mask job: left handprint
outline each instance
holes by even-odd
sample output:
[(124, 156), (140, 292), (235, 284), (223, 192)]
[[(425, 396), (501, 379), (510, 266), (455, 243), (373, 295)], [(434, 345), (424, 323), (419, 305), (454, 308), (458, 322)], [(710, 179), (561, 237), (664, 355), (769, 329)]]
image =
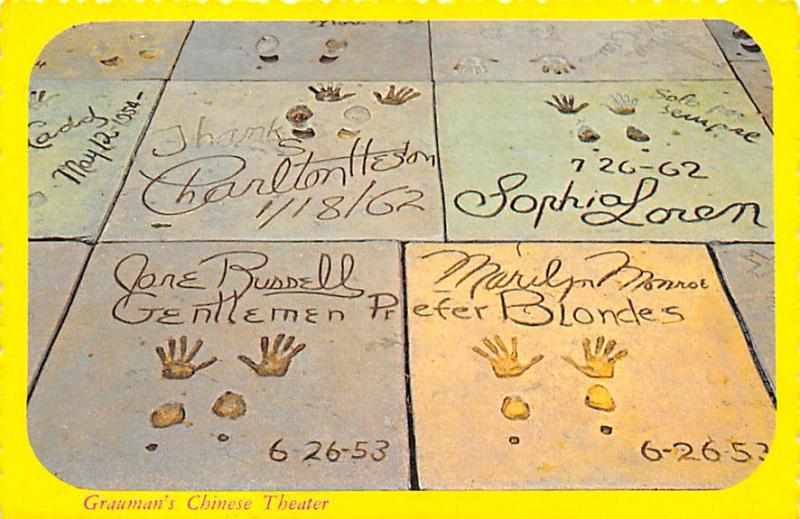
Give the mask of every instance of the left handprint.
[(202, 347), (203, 343), (202, 339), (198, 339), (190, 350), (188, 350), (187, 336), (180, 336), (180, 347), (176, 357), (176, 348), (177, 344), (174, 338), (168, 339), (168, 350), (166, 353), (161, 345), (155, 349), (162, 365), (162, 377), (169, 379), (186, 379), (191, 377), (198, 371), (207, 367), (215, 363), (218, 359), (214, 357), (198, 365), (194, 365), (192, 361)]

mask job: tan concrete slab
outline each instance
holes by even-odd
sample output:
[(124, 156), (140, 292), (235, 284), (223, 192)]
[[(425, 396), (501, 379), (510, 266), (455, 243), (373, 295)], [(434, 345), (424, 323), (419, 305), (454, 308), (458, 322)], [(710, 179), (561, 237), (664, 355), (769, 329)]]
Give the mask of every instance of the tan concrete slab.
[(745, 339), (704, 246), (678, 245), (566, 244), (448, 244), (412, 244), (407, 250), (410, 369), (418, 470), (421, 489), (583, 489), (722, 488), (738, 482), (756, 469), (772, 438), (775, 412), (753, 364)]
[(29, 163), (29, 236), (37, 237), (90, 238), (95, 237), (125, 174), (134, 147), (149, 116), (161, 85), (159, 81), (128, 81), (124, 82), (63, 80), (41, 80), (32, 82), (30, 90), (28, 137)]
[[(102, 244), (96, 247), (74, 302), (31, 399), (28, 422), (31, 444), (42, 463), (60, 478), (76, 486), (110, 489), (407, 489), (409, 473), (399, 246), (391, 243), (287, 244), (194, 242), (178, 244)], [(171, 337), (176, 341), (172, 355), (168, 344)]]
[(773, 387), (775, 383), (775, 311), (774, 246), (770, 244), (714, 244), (713, 248), (718, 260), (725, 281), (745, 322), (757, 354)]
[(310, 21), (306, 22), (196, 22), (176, 66), (174, 78), (184, 80), (270, 80), (363, 81), (386, 80), (427, 81), (431, 80), (427, 22), (382, 22)]
[(168, 78), (190, 26), (191, 22), (97, 22), (74, 26), (59, 34), (51, 40), (39, 56), (32, 72), (32, 77), (36, 79), (164, 79)]
[(716, 41), (729, 61), (766, 61), (758, 43), (747, 32), (737, 25), (725, 20), (706, 20), (705, 22)]
[(700, 81), (696, 82), (600, 82), (563, 85), (503, 83), (448, 83), (437, 86), (437, 116), (445, 193), (448, 237), (455, 240), (517, 240), (524, 239), (581, 240), (770, 241), (772, 237), (772, 135), (737, 81)]
[(106, 240), (147, 239), (164, 240), (187, 239), (441, 239), (443, 226), (430, 83), (348, 83), (172, 82), (166, 90), (102, 238)]
[(431, 34), (434, 78), (438, 81), (546, 81), (690, 79), (730, 79), (732, 75), (722, 54), (701, 20), (682, 20), (678, 21), (565, 21), (531, 22), (473, 21), (431, 22)]
[(764, 61), (734, 61), (732, 65), (745, 88), (766, 120), (768, 125), (772, 128), (773, 122), (773, 86), (768, 64)]
[(30, 384), (42, 361), (48, 346), (54, 337), (55, 331), (66, 309), (68, 301), (90, 249), (87, 245), (77, 242), (30, 242), (28, 261), (29, 272), (28, 309), (28, 384)]

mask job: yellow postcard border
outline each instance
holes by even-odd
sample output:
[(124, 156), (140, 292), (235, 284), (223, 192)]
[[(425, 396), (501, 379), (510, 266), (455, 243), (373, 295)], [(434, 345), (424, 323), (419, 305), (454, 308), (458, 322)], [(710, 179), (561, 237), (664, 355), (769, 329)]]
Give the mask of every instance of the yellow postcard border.
[[(28, 77), (39, 52), (53, 36), (74, 24), (90, 21), (127, 20), (194, 20), (345, 19), (350, 20), (445, 19), (727, 19), (741, 25), (760, 43), (771, 68), (774, 87), (774, 166), (777, 328), (777, 426), (770, 456), (750, 477), (728, 489), (711, 491), (515, 491), (493, 492), (402, 491), (392, 492), (285, 492), (291, 498), (329, 500), (325, 510), (302, 512), (264, 510), (263, 494), (280, 492), (207, 492), (218, 498), (253, 499), (252, 509), (227, 512), (224, 516), (259, 517), (273, 514), (291, 517), (314, 514), (351, 519), (366, 517), (491, 517), (500, 515), (543, 518), (590, 516), (594, 518), (689, 517), (718, 518), (797, 517), (798, 414), (797, 410), (800, 370), (798, 321), (798, 204), (800, 189), (798, 178), (798, 115), (800, 19), (795, 1), (719, 0), (667, 0), (656, 2), (625, 0), (511, 0), (507, 1), (453, 0), (445, 2), (316, 0), (249, 2), (245, 1), (119, 0), (95, 1), (10, 1), (0, 5), (0, 92), (0, 169), (3, 179), (0, 195), (0, 282), (0, 513), (4, 517), (73, 517), (207, 515), (221, 516), (220, 512), (191, 511), (185, 506), (188, 497), (202, 492), (88, 491), (61, 482), (39, 463), (28, 442), (26, 424), (27, 322), (27, 154), (26, 137)], [(175, 499), (174, 509), (116, 512), (85, 509), (84, 500), (95, 493), (106, 499)]]

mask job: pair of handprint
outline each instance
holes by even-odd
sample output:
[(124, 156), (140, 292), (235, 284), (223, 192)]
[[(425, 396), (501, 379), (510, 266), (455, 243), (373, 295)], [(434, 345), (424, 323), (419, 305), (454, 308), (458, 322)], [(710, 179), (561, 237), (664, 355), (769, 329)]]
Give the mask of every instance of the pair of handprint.
[[(276, 336), (270, 345), (270, 338), (266, 336), (261, 338), (260, 348), (261, 352), (261, 361), (257, 362), (244, 355), (239, 355), (238, 359), (252, 369), (260, 377), (274, 376), (281, 377), (286, 374), (290, 366), (292, 359), (306, 347), (305, 343), (294, 345), (295, 337), (281, 333)], [(162, 377), (169, 379), (188, 379), (198, 371), (208, 367), (215, 363), (218, 359), (214, 357), (197, 365), (193, 362), (194, 358), (199, 352), (203, 344), (202, 339), (198, 339), (190, 350), (189, 348), (187, 336), (180, 336), (180, 344), (173, 338), (168, 339), (167, 352), (160, 346), (155, 349), (162, 365)]]
[[(516, 337), (511, 337), (511, 350), (507, 348), (504, 342), (499, 336), (495, 335), (494, 343), (487, 337), (482, 341), (488, 352), (478, 347), (472, 347), (473, 351), (489, 361), (495, 375), (499, 378), (518, 377), (545, 357), (541, 354), (533, 356), (526, 364), (519, 361), (518, 346), (518, 341)], [(615, 364), (628, 354), (627, 350), (621, 350), (612, 355), (616, 346), (616, 341), (612, 340), (606, 342), (605, 337), (599, 336), (593, 350), (589, 338), (584, 339), (582, 343), (586, 365), (581, 365), (566, 355), (561, 358), (587, 376), (593, 378), (613, 378)]]

